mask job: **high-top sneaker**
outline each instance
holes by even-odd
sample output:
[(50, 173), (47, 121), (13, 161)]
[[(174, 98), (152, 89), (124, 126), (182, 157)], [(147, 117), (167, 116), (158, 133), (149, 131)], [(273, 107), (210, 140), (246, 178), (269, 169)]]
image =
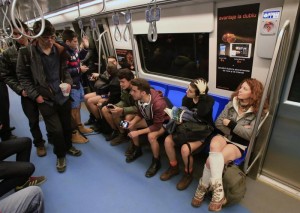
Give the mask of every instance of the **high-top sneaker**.
[(200, 179), (199, 183), (194, 196), (192, 200), (191, 205), (194, 207), (200, 207), (204, 199), (205, 194), (208, 192), (208, 188), (210, 187), (207, 187), (202, 184), (202, 179)]
[(215, 179), (211, 178), (211, 183), (212, 193), (213, 191), (212, 199), (209, 205), (208, 210), (211, 211), (219, 211), (221, 210), (223, 205), (225, 205), (227, 201), (225, 197), (223, 188), (222, 179)]

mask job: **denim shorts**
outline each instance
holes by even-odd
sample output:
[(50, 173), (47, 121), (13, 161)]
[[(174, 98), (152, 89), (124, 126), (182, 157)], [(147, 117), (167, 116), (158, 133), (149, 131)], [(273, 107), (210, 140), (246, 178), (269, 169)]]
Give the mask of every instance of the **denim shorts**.
[(71, 105), (71, 107), (72, 109), (79, 108), (80, 104), (84, 101), (84, 91), (82, 86), (80, 83), (80, 88), (78, 89), (71, 89), (70, 97), (71, 96), (73, 100), (73, 101)]

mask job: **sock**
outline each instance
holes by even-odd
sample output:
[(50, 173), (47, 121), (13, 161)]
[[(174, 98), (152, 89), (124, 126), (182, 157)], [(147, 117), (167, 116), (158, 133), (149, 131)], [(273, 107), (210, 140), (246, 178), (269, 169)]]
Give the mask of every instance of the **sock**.
[(177, 166), (177, 164), (178, 164), (176, 160), (174, 161), (170, 161), (170, 165), (173, 167)]
[(216, 179), (222, 179), (222, 175), (224, 166), (224, 158), (221, 152), (209, 152), (209, 159), (211, 174), (211, 178)]
[(199, 181), (199, 185), (201, 181), (201, 184), (206, 188), (210, 187), (209, 186), (211, 174), (211, 172), (209, 168), (208, 169), (205, 163), (202, 177)]

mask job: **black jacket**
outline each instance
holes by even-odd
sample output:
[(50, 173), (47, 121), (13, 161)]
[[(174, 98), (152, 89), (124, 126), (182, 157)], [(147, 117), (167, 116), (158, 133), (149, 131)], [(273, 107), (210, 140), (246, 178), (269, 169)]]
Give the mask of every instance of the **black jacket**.
[[(36, 43), (34, 43), (25, 48), (21, 48), (19, 52), (17, 64), (17, 75), (22, 86), (25, 88), (28, 95), (34, 101), (40, 94), (45, 99), (54, 99), (54, 95), (46, 79), (46, 75), (44, 71), (42, 62), (40, 54), (37, 48), (38, 48)], [(73, 82), (71, 77), (67, 70), (67, 65), (66, 61), (68, 60), (69, 56), (66, 52), (65, 48), (55, 42), (54, 46), (57, 50), (60, 56), (60, 81), (72, 85)]]

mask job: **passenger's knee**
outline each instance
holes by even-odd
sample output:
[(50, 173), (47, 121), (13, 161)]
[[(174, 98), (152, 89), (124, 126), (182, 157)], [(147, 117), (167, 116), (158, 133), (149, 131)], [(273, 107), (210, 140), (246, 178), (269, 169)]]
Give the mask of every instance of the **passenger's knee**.
[(148, 136), (148, 140), (150, 143), (157, 142), (157, 136), (153, 134), (149, 133)]
[(181, 150), (181, 154), (184, 158), (185, 155), (185, 157), (190, 155), (190, 151), (188, 147), (188, 145), (184, 144), (185, 145), (182, 145)]
[(220, 143), (221, 138), (217, 136), (218, 137), (214, 137), (211, 141), (210, 146), (210, 151), (220, 151), (222, 145), (221, 141)]

